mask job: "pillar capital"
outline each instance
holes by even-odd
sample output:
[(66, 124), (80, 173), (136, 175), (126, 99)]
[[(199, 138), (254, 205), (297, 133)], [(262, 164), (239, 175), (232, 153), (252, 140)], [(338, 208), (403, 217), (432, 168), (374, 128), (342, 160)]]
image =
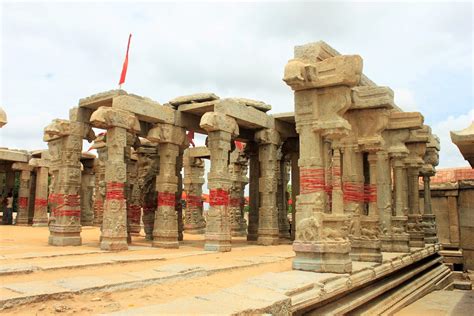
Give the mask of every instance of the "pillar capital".
[(227, 132), (236, 137), (239, 133), (239, 127), (234, 119), (224, 114), (216, 112), (207, 112), (201, 117), (200, 126), (202, 128), (208, 132), (221, 131)]
[(102, 106), (92, 113), (90, 120), (91, 125), (98, 128), (108, 129), (114, 127), (123, 128), (132, 133), (138, 133), (140, 130), (140, 125), (138, 120), (135, 115), (127, 111), (108, 107)]
[(24, 171), (28, 171), (30, 172), (34, 170), (34, 167), (29, 165), (28, 163), (20, 162), (14, 162), (12, 165), (12, 169), (15, 170)]
[(262, 129), (264, 130), (260, 130), (255, 133), (255, 141), (262, 145), (263, 144), (269, 144), (278, 145), (281, 143), (281, 139), (280, 135), (276, 130), (268, 129)]
[(185, 129), (180, 127), (169, 124), (163, 123), (158, 123), (150, 130), (147, 136), (147, 139), (153, 142), (162, 143), (169, 143), (174, 144), (180, 146), (186, 146), (187, 144), (186, 132)]
[(285, 67), (283, 80), (295, 91), (309, 89), (326, 87), (339, 85), (354, 86), (360, 82), (363, 62), (361, 57), (357, 55), (344, 55), (332, 57), (315, 63), (301, 58), (296, 58), (289, 61)]
[(43, 140), (46, 142), (52, 141), (52, 140), (71, 135), (78, 136), (82, 137), (82, 124), (78, 122), (73, 122), (68, 120), (60, 119), (54, 119), (51, 123), (44, 128), (44, 133)]

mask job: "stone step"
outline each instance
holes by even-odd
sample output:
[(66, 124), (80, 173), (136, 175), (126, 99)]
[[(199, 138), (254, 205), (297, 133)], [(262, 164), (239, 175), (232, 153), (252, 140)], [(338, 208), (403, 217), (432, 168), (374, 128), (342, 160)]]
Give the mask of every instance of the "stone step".
[[(286, 251), (272, 255), (266, 255), (250, 257), (242, 257), (242, 259), (238, 259), (233, 263), (220, 264), (217, 262), (213, 264), (171, 264), (140, 271), (129, 272), (111, 275), (104, 275), (99, 277), (94, 275), (88, 276), (81, 276), (45, 281), (36, 281), (9, 283), (2, 283), (0, 290), (0, 310), (9, 306), (14, 306), (47, 299), (59, 299), (62, 295), (69, 294), (75, 294), (99, 291), (112, 291), (128, 289), (141, 288), (148, 285), (157, 284), (191, 278), (201, 276), (206, 276), (217, 273), (283, 261), (293, 257), (295, 253)], [(175, 257), (182, 257), (186, 254), (171, 254)], [(195, 253), (192, 255), (200, 255), (201, 251)], [(209, 255), (209, 252), (201, 252)]]

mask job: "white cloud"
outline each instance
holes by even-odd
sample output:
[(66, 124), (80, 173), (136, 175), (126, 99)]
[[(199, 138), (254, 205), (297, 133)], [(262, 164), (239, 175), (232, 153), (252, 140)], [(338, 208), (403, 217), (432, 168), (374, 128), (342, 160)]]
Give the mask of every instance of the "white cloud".
[(450, 137), (450, 131), (458, 131), (468, 127), (474, 119), (474, 108), (467, 113), (456, 117), (450, 116), (444, 120), (437, 123), (432, 126), (432, 132), (437, 135), (440, 139), (441, 148), (440, 153), (440, 163), (438, 168), (469, 166), (469, 163), (464, 159), (456, 145), (453, 144)]
[(417, 111), (418, 111), (418, 106), (416, 100), (415, 102), (415, 97), (414, 92), (406, 88), (395, 88), (394, 91), (394, 99), (396, 104), (404, 111), (410, 112)]

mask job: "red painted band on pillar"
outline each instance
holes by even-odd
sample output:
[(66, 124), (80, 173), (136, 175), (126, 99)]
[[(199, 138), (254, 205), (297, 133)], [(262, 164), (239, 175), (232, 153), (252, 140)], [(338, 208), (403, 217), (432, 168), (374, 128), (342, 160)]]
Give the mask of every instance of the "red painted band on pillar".
[(108, 182), (106, 188), (106, 200), (122, 200), (125, 198), (124, 195), (124, 188), (125, 184), (120, 182)]
[(372, 184), (366, 184), (364, 187), (364, 201), (368, 203), (377, 201), (377, 189), (376, 185)]
[(347, 202), (364, 202), (364, 184), (362, 183), (348, 182), (344, 182), (343, 185), (343, 191), (344, 201)]
[(52, 216), (56, 217), (65, 216), (71, 216), (80, 217), (81, 213), (81, 211), (79, 210), (60, 210), (54, 209), (52, 212)]
[(35, 208), (38, 207), (47, 207), (48, 204), (48, 200), (47, 199), (43, 199), (37, 198), (34, 203)]
[(230, 201), (229, 198), (229, 193), (226, 191), (222, 189), (211, 189), (209, 193), (209, 202), (210, 206), (228, 206)]
[(19, 197), (18, 200), (18, 207), (21, 208), (27, 208), (28, 206), (28, 198), (26, 197)]
[(300, 170), (300, 193), (305, 194), (317, 192), (324, 191), (326, 186), (325, 183), (325, 170), (322, 168), (305, 168)]
[(186, 195), (186, 206), (189, 207), (202, 207), (203, 204), (202, 199), (200, 196), (192, 195)]
[(176, 195), (175, 193), (165, 192), (158, 192), (158, 207), (161, 206), (166, 206), (175, 207), (176, 201)]
[(128, 207), (127, 216), (128, 218), (133, 219), (138, 219), (139, 221), (141, 214), (141, 206), (139, 205), (131, 205)]

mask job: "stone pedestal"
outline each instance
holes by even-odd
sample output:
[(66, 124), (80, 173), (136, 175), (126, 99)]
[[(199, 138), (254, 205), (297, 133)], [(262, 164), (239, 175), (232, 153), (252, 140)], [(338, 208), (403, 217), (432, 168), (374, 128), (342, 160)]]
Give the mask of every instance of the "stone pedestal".
[(259, 185), (260, 200), (261, 204), (259, 210), (259, 223), (257, 243), (261, 245), (277, 245), (279, 241), (278, 209), (276, 197), (278, 186), (278, 165), (278, 158), (277, 153), (280, 142), (280, 136), (275, 130), (261, 130), (256, 133), (255, 138), (259, 145), (260, 174)]
[(231, 250), (231, 228), (229, 214), (229, 207), (230, 199), (229, 194), (231, 183), (228, 167), (229, 161), (229, 153), (231, 146), (232, 137), (239, 134), (238, 126), (234, 119), (220, 113), (208, 112), (202, 116), (200, 126), (208, 132), (208, 145), (210, 152), (211, 166), (208, 175), (208, 182), (210, 205), (208, 213), (205, 238), (205, 250), (225, 252)]

